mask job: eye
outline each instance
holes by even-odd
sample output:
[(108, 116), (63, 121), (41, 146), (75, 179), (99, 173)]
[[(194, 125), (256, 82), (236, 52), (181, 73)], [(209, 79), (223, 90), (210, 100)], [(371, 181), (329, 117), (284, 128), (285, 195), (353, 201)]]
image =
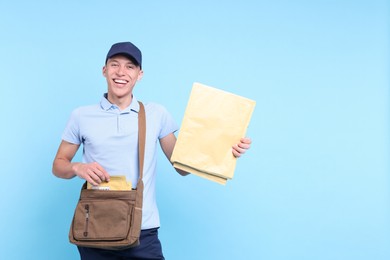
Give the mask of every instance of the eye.
[(133, 65), (127, 65), (127, 69), (130, 69), (128, 70), (133, 69), (136, 67)]

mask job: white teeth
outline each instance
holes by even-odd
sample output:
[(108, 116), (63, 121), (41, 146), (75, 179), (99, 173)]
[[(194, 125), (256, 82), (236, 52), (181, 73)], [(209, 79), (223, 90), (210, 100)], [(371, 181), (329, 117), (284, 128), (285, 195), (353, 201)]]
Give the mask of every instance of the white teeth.
[(128, 82), (124, 80), (115, 79), (114, 82), (117, 83), (125, 84)]

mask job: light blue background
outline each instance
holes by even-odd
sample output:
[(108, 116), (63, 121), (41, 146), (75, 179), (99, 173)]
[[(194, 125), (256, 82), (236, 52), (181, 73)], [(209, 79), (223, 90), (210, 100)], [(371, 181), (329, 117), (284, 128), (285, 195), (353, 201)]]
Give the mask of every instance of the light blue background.
[(68, 230), (82, 180), (76, 178), (69, 181), (52, 177), (51, 167), (67, 118), (76, 106), (97, 103), (107, 86), (101, 72), (107, 50), (114, 42), (131, 40), (143, 50), (145, 78), (136, 86), (135, 93), (140, 100), (158, 102), (166, 107), (180, 125), (193, 81), (197, 81), (256, 100), (257, 104), (247, 134), (254, 140), (251, 150), (238, 161), (234, 179), (224, 187), (195, 176), (179, 177), (160, 152), (158, 182), (158, 199), (162, 223), (160, 235), (167, 260), (232, 259), (301, 260), (390, 259), (389, 102), (389, 2), (380, 0), (214, 1), (23, 1), (14, 0), (0, 2), (1, 112), (1, 208), (0, 235), (1, 259), (78, 259), (78, 251), (68, 241)]

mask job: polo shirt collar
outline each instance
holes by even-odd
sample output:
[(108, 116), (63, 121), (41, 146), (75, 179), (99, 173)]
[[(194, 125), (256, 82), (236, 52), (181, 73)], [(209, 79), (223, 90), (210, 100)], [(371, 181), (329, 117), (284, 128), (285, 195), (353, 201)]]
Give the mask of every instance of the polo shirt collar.
[[(118, 107), (114, 104), (110, 103), (107, 98), (107, 93), (105, 93), (101, 99), (100, 104), (101, 108), (106, 111), (108, 111), (112, 109), (118, 109)], [(120, 112), (124, 113), (128, 113), (132, 111), (138, 113), (140, 108), (139, 104), (135, 96), (133, 95), (132, 101), (129, 107), (126, 108), (122, 111)]]

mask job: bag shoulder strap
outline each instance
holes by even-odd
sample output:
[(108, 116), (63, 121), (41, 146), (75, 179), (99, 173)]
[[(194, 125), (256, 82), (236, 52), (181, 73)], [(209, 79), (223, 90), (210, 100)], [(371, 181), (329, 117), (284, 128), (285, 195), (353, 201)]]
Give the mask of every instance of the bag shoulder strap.
[(138, 188), (139, 183), (142, 182), (143, 176), (144, 156), (145, 150), (146, 128), (146, 122), (145, 111), (144, 106), (142, 102), (138, 101), (140, 106), (138, 114), (138, 152), (139, 172), (139, 178), (138, 182), (137, 187)]

